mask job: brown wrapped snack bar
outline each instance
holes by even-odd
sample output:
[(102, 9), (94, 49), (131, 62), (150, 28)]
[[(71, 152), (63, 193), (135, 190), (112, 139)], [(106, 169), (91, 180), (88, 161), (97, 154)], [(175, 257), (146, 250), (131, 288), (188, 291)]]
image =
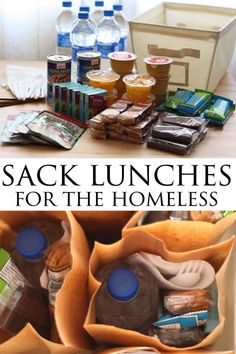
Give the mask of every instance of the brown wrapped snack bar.
[(123, 125), (134, 125), (136, 124), (149, 114), (151, 110), (152, 104), (143, 104), (139, 103), (141, 104), (135, 104), (127, 110), (119, 115), (119, 122)]
[(107, 109), (101, 113), (101, 118), (104, 123), (108, 124), (112, 124), (116, 123), (118, 118), (120, 114), (121, 113), (128, 109), (132, 104), (130, 101), (120, 100), (119, 100), (114, 103)]
[(183, 155), (191, 152), (193, 147), (193, 145), (191, 144), (187, 145), (169, 141), (161, 139), (154, 138), (152, 137), (148, 137), (147, 142), (147, 147), (148, 147), (161, 150), (172, 152), (174, 153)]
[(100, 130), (92, 128), (90, 128), (90, 131), (93, 138), (99, 139), (103, 139), (103, 140), (107, 138), (107, 134), (105, 130)]
[(115, 123), (113, 124), (107, 125), (105, 129), (106, 129), (107, 132), (112, 132), (121, 133), (121, 127), (119, 123)]
[(158, 123), (153, 127), (152, 132), (152, 137), (166, 140), (188, 145), (188, 144), (195, 143), (198, 138), (199, 134), (196, 130), (188, 128), (175, 125), (167, 124), (160, 124)]
[(151, 113), (136, 125), (132, 126), (121, 126), (121, 131), (127, 135), (129, 136), (136, 137), (141, 137), (145, 135), (151, 128), (152, 126), (158, 118), (159, 116), (158, 112), (152, 111)]
[(123, 140), (123, 136), (122, 133), (114, 131), (110, 131), (108, 134), (108, 138), (114, 140)]
[(116, 123), (120, 114), (119, 109), (109, 108), (103, 111), (100, 115), (102, 122), (104, 122), (106, 124), (112, 124)]
[(172, 328), (168, 329), (158, 328), (154, 328), (150, 330), (149, 331), (149, 335), (160, 339), (161, 342), (166, 345), (173, 347), (183, 348), (186, 347), (190, 347), (199, 343), (204, 339), (206, 335), (205, 334), (203, 330), (198, 327), (194, 328), (188, 328), (184, 329)]
[(137, 144), (141, 144), (145, 143), (146, 140), (149, 132), (148, 132), (144, 135), (139, 136), (123, 135), (123, 140), (129, 142)]
[(203, 310), (207, 310), (213, 306), (214, 304), (212, 297), (208, 290), (191, 290), (189, 291), (169, 291), (164, 294), (164, 306), (167, 310), (173, 314), (179, 314)]
[(105, 127), (106, 125), (102, 119), (102, 118), (101, 114), (99, 114), (89, 120), (88, 122), (90, 127), (96, 129), (101, 130), (105, 130)]
[(123, 100), (119, 100), (117, 101), (110, 106), (110, 108), (113, 108), (119, 110), (120, 113), (124, 112), (127, 109), (132, 106), (132, 102), (130, 101)]
[(195, 117), (180, 116), (165, 112), (164, 111), (161, 115), (162, 120), (164, 123), (173, 124), (184, 127), (194, 129), (198, 131), (199, 131), (205, 126), (207, 122), (201, 118)]

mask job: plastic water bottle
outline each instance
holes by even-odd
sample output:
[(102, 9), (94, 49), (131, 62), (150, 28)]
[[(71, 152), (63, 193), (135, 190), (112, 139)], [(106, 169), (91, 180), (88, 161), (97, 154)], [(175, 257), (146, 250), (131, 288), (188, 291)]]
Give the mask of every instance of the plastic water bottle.
[[(80, 12), (86, 12), (90, 13), (90, 7), (88, 6), (80, 6), (79, 11)], [(90, 15), (89, 17), (89, 21), (91, 26), (94, 30), (95, 32), (96, 30), (96, 24), (94, 20)]]
[(97, 25), (97, 50), (102, 53), (101, 54), (102, 58), (108, 58), (108, 54), (111, 52), (114, 52), (119, 50), (119, 46), (120, 36), (121, 32), (118, 24), (115, 20), (114, 18), (114, 14), (113, 10), (105, 10), (104, 13), (104, 17), (102, 21)]
[(94, 21), (96, 25), (103, 19), (104, 13), (103, 6), (104, 8), (104, 1), (95, 1), (95, 8), (92, 14), (91, 13), (91, 17)]
[(72, 29), (73, 24), (76, 17), (75, 13), (72, 10), (72, 2), (70, 1), (63, 1), (62, 3), (62, 7), (63, 7), (56, 20), (57, 36), (57, 53), (60, 54), (64, 54), (71, 55), (71, 48), (70, 33)]
[(100, 323), (114, 326), (126, 329), (136, 330), (142, 333), (144, 333), (151, 327), (153, 322), (158, 318), (159, 296), (159, 289), (155, 278), (143, 264), (125, 259), (125, 260), (109, 264), (102, 268), (96, 277), (102, 284), (96, 295), (95, 301), (97, 321)]
[(25, 278), (36, 288), (41, 288), (40, 283), (40, 277), (42, 272), (44, 268), (43, 254), (49, 244), (45, 236), (39, 229), (33, 228), (25, 228), (18, 233), (16, 237), (16, 250), (12, 253), (12, 257), (14, 261), (17, 266), (21, 271)]
[(80, 12), (78, 15), (78, 20), (75, 24), (73, 28), (71, 33), (72, 53), (72, 81), (76, 82), (77, 72), (77, 53), (80, 51), (90, 51), (94, 49), (96, 38), (96, 34), (89, 21), (89, 13), (87, 12)]
[(119, 50), (121, 51), (125, 51), (126, 49), (127, 38), (129, 33), (129, 27), (128, 22), (123, 13), (123, 6), (120, 4), (115, 4), (117, 5), (113, 5), (114, 15), (114, 17), (117, 22), (119, 26), (121, 31), (121, 35), (119, 45)]

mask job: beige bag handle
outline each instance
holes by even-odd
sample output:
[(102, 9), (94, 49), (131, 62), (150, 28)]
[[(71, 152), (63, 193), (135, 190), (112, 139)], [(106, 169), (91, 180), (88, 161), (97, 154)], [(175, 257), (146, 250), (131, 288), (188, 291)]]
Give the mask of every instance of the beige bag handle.
[[(164, 48), (159, 48), (159, 46), (154, 44), (149, 44), (148, 47), (148, 53), (152, 55), (169, 56), (167, 57), (176, 58), (183, 58), (187, 56), (189, 57), (200, 58), (200, 50), (198, 50), (190, 48), (184, 48), (177, 50), (170, 49)], [(170, 85), (181, 86), (188, 86), (189, 84), (189, 63), (187, 62), (173, 61), (172, 65), (182, 66), (184, 69), (184, 81), (182, 82), (176, 82), (170, 81), (169, 83)]]

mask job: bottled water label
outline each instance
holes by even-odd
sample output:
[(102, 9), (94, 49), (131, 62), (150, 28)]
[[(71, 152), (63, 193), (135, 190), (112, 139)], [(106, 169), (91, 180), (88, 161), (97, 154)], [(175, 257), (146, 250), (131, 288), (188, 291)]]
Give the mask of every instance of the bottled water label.
[(69, 32), (66, 32), (62, 33), (58, 33), (57, 36), (57, 46), (60, 47), (64, 47), (68, 48), (71, 47), (70, 34)]
[(61, 288), (63, 284), (66, 274), (70, 271), (70, 267), (58, 272), (54, 272), (48, 269), (48, 275), (49, 281), (48, 283), (49, 301), (51, 305), (55, 306), (56, 295)]
[(94, 50), (94, 46), (85, 47), (83, 46), (73, 46), (72, 49), (72, 60), (75, 62), (77, 62), (77, 53), (80, 51), (90, 51)]
[(119, 51), (125, 51), (126, 49), (127, 37), (122, 37), (119, 42)]
[(108, 55), (109, 53), (119, 51), (119, 43), (110, 43), (108, 44), (100, 42), (97, 42), (97, 50), (101, 53), (101, 57), (104, 58), (108, 58)]

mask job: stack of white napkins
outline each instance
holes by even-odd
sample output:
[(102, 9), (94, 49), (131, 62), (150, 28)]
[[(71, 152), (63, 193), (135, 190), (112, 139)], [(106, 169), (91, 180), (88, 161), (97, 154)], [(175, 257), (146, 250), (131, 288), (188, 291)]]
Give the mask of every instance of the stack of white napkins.
[(42, 98), (46, 96), (47, 88), (47, 83), (46, 70), (41, 68), (36, 68), (32, 67), (11, 65), (6, 65), (3, 76), (1, 78), (2, 86), (8, 89), (15, 95), (17, 99), (21, 100), (25, 100), (31, 98), (37, 99)]

